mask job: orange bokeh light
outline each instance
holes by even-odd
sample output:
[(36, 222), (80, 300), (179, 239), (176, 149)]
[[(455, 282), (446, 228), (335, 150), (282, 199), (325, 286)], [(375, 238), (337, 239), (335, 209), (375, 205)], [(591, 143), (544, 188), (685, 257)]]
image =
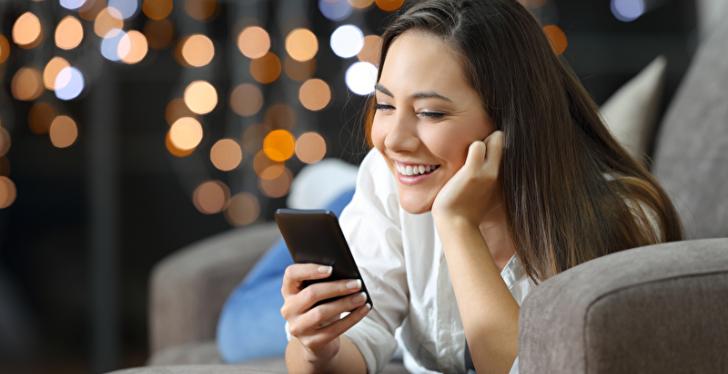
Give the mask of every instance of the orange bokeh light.
[(223, 182), (216, 180), (212, 180), (201, 183), (193, 193), (193, 203), (198, 211), (204, 214), (214, 214), (219, 213), (226, 207), (229, 200), (230, 194), (229, 188)]
[(325, 108), (330, 103), (332, 94), (329, 85), (324, 81), (320, 79), (309, 79), (300, 86), (299, 93), (299, 100), (306, 109), (313, 111), (319, 111)]
[(49, 90), (54, 90), (56, 78), (62, 69), (70, 66), (69, 62), (63, 58), (56, 56), (51, 59), (47, 64), (43, 72), (43, 82), (45, 87)]
[(234, 88), (230, 96), (230, 105), (235, 113), (243, 117), (249, 117), (258, 113), (263, 105), (263, 96), (261, 90), (256, 85), (248, 83), (243, 83)]
[(290, 57), (298, 61), (306, 61), (312, 59), (318, 51), (318, 41), (314, 33), (308, 29), (302, 28), (298, 28), (291, 31), (287, 36), (285, 40), (285, 48)]
[(70, 50), (79, 46), (83, 39), (84, 35), (83, 27), (80, 21), (76, 18), (70, 15), (65, 17), (61, 20), (56, 28), (54, 37), (56, 45), (59, 49)]
[(194, 34), (182, 40), (181, 54), (185, 62), (192, 67), (202, 67), (210, 63), (214, 57), (215, 53), (214, 45), (211, 39), (202, 34)]
[(556, 25), (547, 25), (543, 27), (543, 30), (546, 35), (553, 50), (556, 55), (560, 55), (564, 53), (568, 46), (568, 41), (566, 35), (562, 29)]
[(263, 141), (263, 151), (268, 158), (274, 161), (283, 162), (289, 159), (293, 156), (295, 148), (295, 139), (289, 131), (282, 129), (274, 130), (267, 134)]
[(376, 5), (382, 10), (388, 12), (392, 12), (398, 10), (403, 5), (404, 1), (405, 0), (375, 0)]
[(154, 20), (160, 20), (164, 19), (170, 15), (173, 9), (173, 0), (144, 0), (142, 7), (143, 12), (149, 19)]
[(69, 116), (62, 115), (56, 117), (51, 123), (49, 131), (49, 135), (52, 145), (58, 148), (65, 148), (69, 147), (75, 143), (78, 137), (78, 129), (75, 121)]
[(281, 72), (281, 64), (277, 55), (272, 52), (268, 52), (266, 55), (258, 59), (252, 60), (250, 64), (250, 73), (253, 78), (260, 83), (267, 84), (271, 83), (277, 80)]
[(38, 45), (42, 39), (42, 26), (38, 17), (33, 12), (25, 12), (16, 19), (12, 29), (12, 37), (15, 43), (21, 47), (26, 48), (32, 48)]
[(198, 114), (205, 114), (209, 113), (217, 106), (218, 100), (217, 92), (214, 86), (208, 82), (200, 80), (189, 83), (184, 92), (184, 102), (191, 111)]
[(251, 26), (244, 28), (238, 36), (237, 43), (238, 48), (243, 55), (251, 59), (257, 59), (263, 57), (269, 52), (271, 45), (270, 36), (266, 30), (258, 26)]
[(210, 159), (215, 168), (222, 171), (231, 171), (238, 167), (242, 161), (242, 151), (240, 145), (235, 140), (229, 139), (221, 139), (216, 142), (211, 149), (210, 154)]
[(236, 194), (230, 199), (227, 207), (225, 210), (225, 216), (229, 223), (235, 226), (241, 226), (248, 225), (256, 221), (260, 214), (260, 205), (256, 196), (247, 192), (242, 192), (237, 194)]
[(296, 142), (295, 152), (297, 157), (303, 162), (307, 164), (313, 164), (322, 160), (325, 156), (327, 149), (325, 139), (319, 134), (315, 132), (308, 132), (300, 135)]
[(41, 74), (36, 68), (24, 67), (19, 69), (13, 77), (11, 83), (11, 92), (16, 99), (23, 101), (31, 101), (36, 99), (43, 93), (43, 82)]

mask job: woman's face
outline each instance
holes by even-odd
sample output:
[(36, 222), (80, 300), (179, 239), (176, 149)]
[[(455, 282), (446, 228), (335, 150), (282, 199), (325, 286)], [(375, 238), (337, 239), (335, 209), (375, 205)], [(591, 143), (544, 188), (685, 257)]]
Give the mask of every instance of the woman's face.
[(484, 109), (479, 94), (469, 85), (458, 56), (441, 38), (423, 31), (410, 30), (397, 37), (390, 46), (382, 68), (381, 76), (376, 88), (377, 111), (374, 117), (371, 133), (373, 143), (385, 158), (397, 182), (401, 207), (410, 213), (415, 214), (430, 211), (435, 198), (440, 190), (465, 162), (468, 147), (473, 141), (485, 139), (495, 128)]

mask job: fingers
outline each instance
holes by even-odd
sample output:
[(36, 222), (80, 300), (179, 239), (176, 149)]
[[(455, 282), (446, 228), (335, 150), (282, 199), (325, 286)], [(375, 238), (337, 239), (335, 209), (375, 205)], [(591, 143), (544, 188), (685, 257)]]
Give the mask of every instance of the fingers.
[(298, 293), (300, 289), (302, 281), (311, 280), (324, 279), (330, 276), (332, 270), (331, 266), (324, 266), (317, 264), (292, 264), (285, 269), (281, 291), (282, 295), (285, 297)]
[(486, 151), (486, 144), (482, 141), (475, 141), (470, 144), (465, 164), (473, 168), (479, 168), (482, 164), (485, 159)]
[(328, 299), (339, 296), (349, 295), (360, 290), (362, 285), (360, 280), (350, 280), (352, 279), (329, 282), (323, 282), (310, 285), (294, 295), (289, 296), (285, 305), (281, 313), (285, 318), (293, 311), (296, 313), (302, 313), (306, 311), (319, 301)]
[(497, 130), (490, 134), (485, 140), (487, 151), (487, 156), (488, 160), (492, 160), (496, 167), (500, 164), (502, 156), (504, 144), (504, 135), (503, 131)]
[[(364, 317), (369, 312), (369, 306), (365, 305), (366, 299), (366, 294), (362, 292), (331, 302), (320, 305), (299, 316), (289, 323), (289, 330), (292, 335), (300, 338), (315, 339), (322, 340), (317, 343), (324, 344), (338, 336), (348, 329)], [(343, 319), (339, 319), (341, 313), (353, 311)], [(306, 341), (302, 343), (308, 345)]]

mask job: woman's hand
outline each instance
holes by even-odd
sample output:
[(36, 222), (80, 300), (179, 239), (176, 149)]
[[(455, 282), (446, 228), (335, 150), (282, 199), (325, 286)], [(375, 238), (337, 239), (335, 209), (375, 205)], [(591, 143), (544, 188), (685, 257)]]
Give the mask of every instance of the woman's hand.
[[(313, 364), (323, 366), (336, 356), (340, 347), (340, 341), (339, 336), (363, 318), (370, 309), (369, 305), (365, 305), (366, 297), (361, 291), (361, 282), (357, 280), (344, 280), (315, 283), (302, 288), (302, 282), (310, 280), (325, 279), (331, 275), (331, 267), (314, 264), (294, 264), (287, 267), (285, 272), (281, 291), (284, 298), (284, 304), (280, 310), (281, 314), (288, 323), (290, 334), (301, 342), (306, 351), (306, 359)], [(340, 299), (314, 306), (317, 302), (339, 296), (347, 296)], [(339, 318), (343, 312), (352, 312), (343, 318)]]
[(502, 204), (502, 189), (500, 177), (500, 169), (504, 140), (504, 135), (502, 131), (494, 131), (483, 141), (475, 141), (469, 147), (467, 157), (464, 164), (439, 191), (433, 203), (432, 212), (434, 220), (464, 219), (467, 223), (477, 227), (485, 215)]

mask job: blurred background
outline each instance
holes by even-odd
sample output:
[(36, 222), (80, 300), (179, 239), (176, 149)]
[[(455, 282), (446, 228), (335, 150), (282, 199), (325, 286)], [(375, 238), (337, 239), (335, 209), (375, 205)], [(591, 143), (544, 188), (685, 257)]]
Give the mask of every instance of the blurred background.
[[(357, 165), (367, 150), (362, 127), (363, 104), (373, 89), (381, 31), (402, 5), (399, 0), (0, 0), (0, 317), (0, 373), (95, 373), (144, 364), (148, 354), (147, 303), (149, 272), (157, 262), (185, 245), (236, 228), (271, 220), (273, 210), (285, 206), (292, 181), (303, 167), (331, 157)], [(599, 105), (659, 54), (668, 60), (663, 106), (669, 103), (704, 32), (719, 21), (725, 1), (667, 0), (521, 0), (542, 23), (555, 51), (570, 63)]]

